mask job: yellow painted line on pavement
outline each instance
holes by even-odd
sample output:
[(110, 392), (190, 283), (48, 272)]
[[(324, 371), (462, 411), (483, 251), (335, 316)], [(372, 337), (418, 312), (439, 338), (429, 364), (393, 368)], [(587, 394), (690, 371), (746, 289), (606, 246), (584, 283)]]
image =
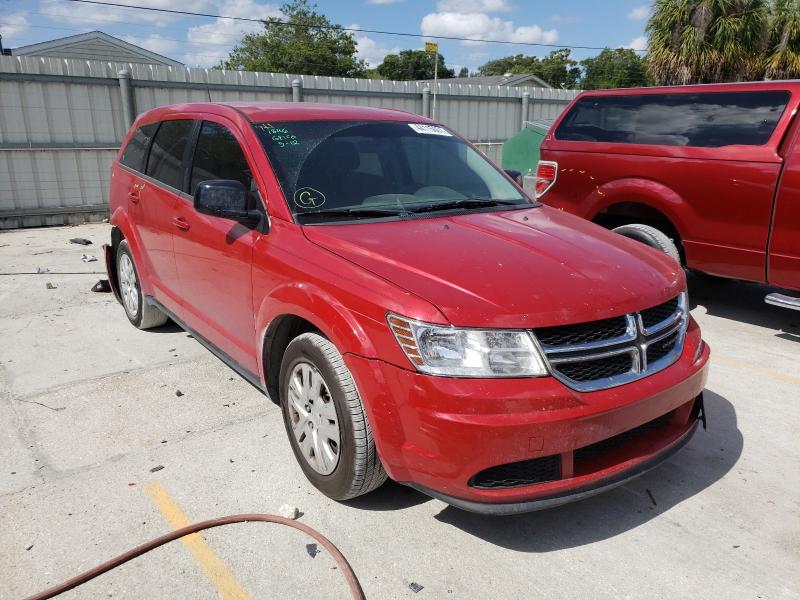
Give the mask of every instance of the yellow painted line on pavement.
[(781, 371), (765, 367), (754, 365), (728, 356), (716, 354), (712, 354), (712, 362), (716, 362), (730, 366), (746, 369), (766, 375), (773, 378), (794, 383), (800, 384), (800, 376), (796, 376), (785, 373)]
[[(209, 545), (200, 533), (194, 533), (179, 539), (187, 547), (207, 578), (224, 600), (251, 600), (250, 596), (244, 589), (227, 566)], [(172, 528), (176, 530), (192, 524), (180, 507), (169, 495), (165, 489), (155, 480), (144, 485), (144, 489), (155, 506), (161, 513)]]

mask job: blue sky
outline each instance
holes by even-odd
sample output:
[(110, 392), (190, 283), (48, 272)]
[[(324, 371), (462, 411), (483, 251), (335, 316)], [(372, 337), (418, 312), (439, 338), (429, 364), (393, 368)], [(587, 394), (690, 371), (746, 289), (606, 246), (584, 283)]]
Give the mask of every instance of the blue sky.
[[(570, 45), (644, 47), (644, 28), (649, 11), (649, 0), (565, 0), (559, 3), (530, 0), (320, 0), (317, 8), (336, 23), (370, 29), (487, 39)], [(185, 17), (154, 12), (75, 3), (64, 0), (0, 0), (0, 29), (5, 47), (17, 47), (97, 29), (183, 62), (189, 66), (211, 66), (226, 55), (243, 33), (259, 28), (258, 24), (224, 19)], [(279, 14), (279, 3), (256, 0), (203, 0), (181, 3), (170, 0), (116, 0), (121, 3), (162, 8), (175, 8), (214, 14), (259, 18)], [(440, 50), (449, 66), (475, 68), (491, 59), (519, 53), (543, 56), (550, 48), (470, 42), (440, 41)], [(422, 39), (376, 34), (357, 34), (359, 55), (375, 67), (386, 53), (422, 46)], [(573, 50), (573, 55), (580, 59), (597, 53), (590, 50)]]

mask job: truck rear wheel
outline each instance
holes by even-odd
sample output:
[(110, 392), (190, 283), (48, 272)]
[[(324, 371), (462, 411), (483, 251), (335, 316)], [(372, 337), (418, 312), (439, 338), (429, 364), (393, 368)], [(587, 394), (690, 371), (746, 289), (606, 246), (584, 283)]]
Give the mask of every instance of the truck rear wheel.
[(614, 232), (634, 240), (638, 241), (663, 252), (670, 256), (679, 264), (681, 264), (681, 259), (679, 250), (675, 242), (664, 233), (652, 226), (641, 224), (628, 224), (613, 229)]
[(338, 350), (328, 339), (316, 333), (304, 333), (290, 342), (283, 357), (280, 372), (280, 399), (286, 430), (296, 458), (309, 481), (327, 496), (335, 500), (348, 500), (372, 491), (384, 483), (388, 477), (378, 457), (370, 425), (353, 378)]

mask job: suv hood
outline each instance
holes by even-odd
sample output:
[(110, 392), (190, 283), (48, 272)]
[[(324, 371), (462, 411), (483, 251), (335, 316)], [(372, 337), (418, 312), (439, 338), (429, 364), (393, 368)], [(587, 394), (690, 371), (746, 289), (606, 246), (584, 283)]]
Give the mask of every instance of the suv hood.
[(309, 240), (434, 304), (452, 324), (457, 326), (527, 328), (582, 322), (620, 315), (656, 305), (673, 297), (686, 286), (683, 271), (673, 260), (659, 252), (581, 219), (545, 206), (522, 210), (475, 213), (401, 221), (302, 227)]

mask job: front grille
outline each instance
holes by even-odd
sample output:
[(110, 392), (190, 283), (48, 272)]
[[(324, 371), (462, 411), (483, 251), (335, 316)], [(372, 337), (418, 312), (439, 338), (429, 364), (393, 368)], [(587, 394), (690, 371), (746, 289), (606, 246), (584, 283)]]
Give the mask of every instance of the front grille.
[(549, 363), (552, 374), (568, 386), (581, 391), (592, 391), (620, 385), (647, 376), (672, 364), (679, 356), (688, 322), (688, 307), (685, 293), (656, 306), (645, 309), (640, 312), (591, 322), (535, 329), (535, 334)]
[(622, 316), (593, 322), (554, 327), (542, 328), (536, 330), (537, 337), (542, 344), (556, 346), (587, 343), (621, 336), (626, 333), (627, 325), (626, 318)]
[(494, 489), (516, 487), (557, 480), (561, 478), (561, 458), (559, 454), (492, 467), (484, 470), (471, 478), (468, 484), (472, 487)]
[(621, 375), (629, 372), (633, 369), (633, 362), (631, 353), (626, 352), (608, 357), (592, 360), (566, 363), (559, 365), (558, 370), (566, 377), (574, 381), (582, 382), (613, 377)]
[(675, 314), (678, 308), (678, 297), (675, 298), (660, 305), (641, 311), (641, 316), (644, 327), (648, 329), (668, 319)]
[(674, 348), (679, 339), (679, 333), (681, 332), (676, 331), (665, 337), (648, 345), (647, 350), (647, 355), (648, 363), (654, 362), (668, 355)]

